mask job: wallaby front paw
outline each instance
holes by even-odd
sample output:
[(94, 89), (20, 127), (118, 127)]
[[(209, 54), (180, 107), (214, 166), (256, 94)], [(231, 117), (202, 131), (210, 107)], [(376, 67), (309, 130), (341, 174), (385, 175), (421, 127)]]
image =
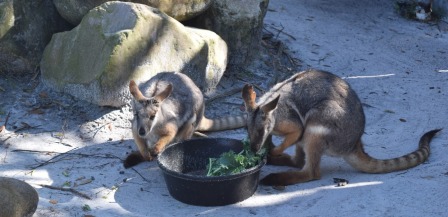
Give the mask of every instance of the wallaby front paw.
[(149, 152), (151, 152), (150, 155), (153, 159), (155, 157), (163, 150), (160, 148), (156, 147)]

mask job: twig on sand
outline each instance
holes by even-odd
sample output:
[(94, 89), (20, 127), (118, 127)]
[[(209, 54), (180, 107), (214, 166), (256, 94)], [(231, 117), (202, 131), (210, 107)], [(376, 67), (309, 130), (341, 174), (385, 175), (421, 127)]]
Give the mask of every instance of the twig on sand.
[[(68, 155), (69, 153), (69, 151), (72, 151), (78, 148), (74, 148), (64, 153), (60, 153), (59, 155), (53, 157), (48, 160), (41, 163), (33, 167), (30, 168), (33, 170), (46, 165), (57, 162), (55, 159), (59, 157), (61, 157), (65, 155)], [(24, 150), (13, 150), (16, 151), (26, 151)]]
[(297, 40), (295, 37), (290, 34), (287, 33), (283, 31), (285, 29), (283, 28), (285, 27), (281, 26), (282, 27), (281, 29), (275, 28), (275, 27), (271, 25), (270, 27), (278, 32), (275, 38), (279, 38), (277, 37), (281, 34), (283, 34), (289, 37), (293, 40), (295, 40), (293, 41)]
[[(35, 166), (31, 167), (32, 170), (36, 169), (43, 166), (53, 163), (55, 163), (63, 159), (54, 160), (57, 159), (55, 158), (66, 156), (73, 156), (88, 157), (103, 158), (114, 159), (118, 159), (123, 160), (117, 156), (110, 154), (101, 155), (95, 154), (74, 153), (69, 153), (69, 152), (77, 149), (77, 147), (66, 152), (60, 154), (54, 157)], [(26, 150), (17, 149), (12, 151), (16, 152), (41, 152), (39, 151), (27, 150)], [(50, 152), (43, 151), (42, 152), (48, 153)]]
[(134, 168), (130, 168), (137, 173), (143, 180), (149, 183), (151, 183), (151, 181), (147, 179), (139, 172), (135, 169)]
[(58, 190), (72, 193), (78, 196), (82, 197), (86, 199), (91, 200), (91, 197), (72, 188), (67, 188), (52, 186), (51, 185), (39, 184), (39, 186), (40, 186), (51, 189), (56, 190)]
[(14, 131), (15, 133), (25, 130), (37, 128), (43, 125), (40, 125), (32, 126), (25, 122), (21, 122), (22, 126)]
[(294, 65), (292, 66), (297, 67), (301, 65), (301, 64), (296, 63), (295, 57), (294, 59), (291, 54), (286, 50), (283, 50), (283, 54), (287, 57), (291, 65)]
[(96, 131), (92, 137), (92, 138), (96, 138), (95, 137), (99, 131), (103, 128), (107, 127), (110, 123), (109, 121), (108, 123), (104, 124), (98, 128), (97, 127)]
[(11, 150), (11, 152), (23, 152), (38, 153), (54, 154), (61, 154), (61, 152), (47, 151), (30, 150), (22, 149), (13, 149), (15, 150)]

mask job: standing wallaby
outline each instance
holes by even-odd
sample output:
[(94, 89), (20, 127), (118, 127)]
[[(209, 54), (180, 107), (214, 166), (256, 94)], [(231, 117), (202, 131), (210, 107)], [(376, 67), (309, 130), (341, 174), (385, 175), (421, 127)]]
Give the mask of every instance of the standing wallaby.
[(124, 162), (125, 169), (144, 161), (150, 161), (165, 148), (166, 145), (191, 138), (195, 131), (214, 131), (240, 128), (246, 126), (245, 116), (243, 115), (218, 119), (209, 119), (204, 116), (204, 109), (205, 109), (203, 96), (200, 90), (189, 77), (181, 73), (163, 72), (154, 76), (149, 80), (138, 87), (134, 81), (130, 81), (129, 87), (130, 92), (134, 99), (133, 104), (134, 117), (132, 121), (132, 131), (134, 139), (139, 151), (131, 153)]
[[(338, 156), (343, 158), (353, 167), (363, 172), (370, 173), (386, 173), (410, 168), (419, 165), (427, 159), (430, 153), (429, 143), (433, 137), (440, 129), (429, 131), (422, 136), (417, 150), (401, 157), (383, 160), (373, 158), (365, 153), (361, 139), (365, 126), (365, 118), (361, 102), (352, 88), (342, 79), (328, 72), (316, 70), (308, 70), (294, 75), (288, 79), (276, 85), (255, 103), (256, 94), (251, 85), (245, 85), (242, 92), (247, 112), (247, 125), (251, 148), (255, 151), (259, 150), (263, 144), (272, 144), (271, 135), (277, 135), (285, 138), (279, 146), (270, 150), (268, 157), (268, 163), (275, 165), (282, 165), (300, 168), (302, 170), (269, 174), (260, 181), (263, 185), (288, 185), (320, 179), (320, 163), (322, 155)], [(296, 151), (293, 157), (283, 153), (285, 149), (296, 143)]]

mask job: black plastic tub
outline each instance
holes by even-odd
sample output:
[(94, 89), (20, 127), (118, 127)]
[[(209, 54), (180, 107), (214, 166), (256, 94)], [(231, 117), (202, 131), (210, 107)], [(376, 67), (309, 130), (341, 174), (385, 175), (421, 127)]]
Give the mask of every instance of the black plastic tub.
[(194, 139), (173, 144), (165, 149), (158, 157), (158, 164), (163, 172), (164, 178), (169, 192), (172, 197), (184, 203), (202, 206), (221, 206), (236, 203), (244, 200), (253, 195), (258, 186), (259, 175), (261, 167), (266, 163), (264, 161), (252, 168), (246, 170), (241, 173), (232, 175), (215, 177), (207, 177), (205, 171), (210, 158), (217, 158), (222, 153), (231, 150), (237, 153), (244, 149), (241, 140), (222, 138), (203, 138), (201, 139)]

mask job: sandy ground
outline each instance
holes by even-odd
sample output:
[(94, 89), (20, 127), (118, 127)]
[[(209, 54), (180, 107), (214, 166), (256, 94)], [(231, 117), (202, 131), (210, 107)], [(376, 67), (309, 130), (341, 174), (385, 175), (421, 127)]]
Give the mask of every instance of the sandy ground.
[[(25, 87), (18, 78), (0, 78), (1, 108), (0, 123), (5, 122), (7, 112), (11, 112), (6, 132), (0, 133), (0, 176), (12, 177), (26, 181), (36, 188), (41, 199), (35, 216), (275, 216), (446, 216), (448, 201), (448, 159), (445, 155), (448, 151), (447, 133), (443, 130), (432, 142), (432, 153), (428, 161), (413, 169), (395, 173), (374, 175), (357, 172), (341, 159), (323, 157), (321, 180), (290, 186), (281, 191), (261, 185), (253, 196), (240, 203), (219, 207), (203, 207), (187, 205), (177, 201), (170, 196), (156, 162), (143, 163), (131, 169), (124, 169), (121, 162), (129, 151), (135, 148), (129, 129), (132, 114), (128, 106), (121, 109), (101, 108), (49, 91), (32, 81)], [(346, 0), (340, 1), (318, 0), (314, 1), (272, 0), (265, 20), (266, 32), (270, 32), (286, 46), (285, 50), (291, 58), (300, 60), (302, 69), (313, 67), (330, 71), (346, 79), (357, 92), (364, 104), (367, 122), (364, 138), (367, 152), (378, 158), (388, 158), (400, 156), (414, 150), (421, 135), (428, 130), (447, 127), (448, 123), (448, 88), (448, 43), (446, 27), (440, 24), (418, 22), (404, 19), (395, 13), (393, 0), (363, 1)], [(215, 101), (207, 105), (207, 114), (211, 116), (240, 113), (241, 98), (237, 95)], [(244, 78), (223, 82), (221, 89), (242, 85), (245, 79), (266, 88), (270, 85), (264, 77), (278, 77), (268, 66), (260, 66)], [(91, 198), (87, 199), (75, 194), (46, 188), (40, 185), (69, 186)], [(215, 137), (245, 138), (245, 130), (239, 130), (210, 134)], [(265, 166), (262, 170), (261, 176), (288, 168)], [(343, 187), (336, 187), (332, 179), (336, 177), (349, 180), (349, 184)], [(290, 76), (287, 72), (279, 77)], [(286, 151), (292, 153), (292, 148)]]

